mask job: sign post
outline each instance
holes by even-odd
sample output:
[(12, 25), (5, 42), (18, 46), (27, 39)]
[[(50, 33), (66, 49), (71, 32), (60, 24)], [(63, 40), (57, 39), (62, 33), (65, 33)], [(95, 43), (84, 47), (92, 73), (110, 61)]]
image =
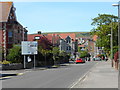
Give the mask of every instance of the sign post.
[(35, 62), (36, 64), (35, 59), (35, 54), (34, 57), (34, 70), (35, 68), (35, 64), (36, 66)]
[(34, 55), (34, 70), (35, 68), (35, 56), (38, 52), (37, 53), (38, 49), (38, 45), (37, 41), (22, 41), (22, 55), (24, 55), (24, 68), (26, 68), (26, 62), (25, 58), (26, 60), (25, 55)]
[(25, 55), (24, 56), (24, 70), (26, 68), (26, 64)]

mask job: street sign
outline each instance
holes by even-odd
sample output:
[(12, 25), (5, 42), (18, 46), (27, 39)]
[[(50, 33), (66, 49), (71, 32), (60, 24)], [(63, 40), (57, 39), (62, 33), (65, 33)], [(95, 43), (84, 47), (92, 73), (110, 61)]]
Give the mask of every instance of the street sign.
[(37, 54), (37, 49), (38, 45), (37, 41), (22, 41), (22, 55), (33, 55)]

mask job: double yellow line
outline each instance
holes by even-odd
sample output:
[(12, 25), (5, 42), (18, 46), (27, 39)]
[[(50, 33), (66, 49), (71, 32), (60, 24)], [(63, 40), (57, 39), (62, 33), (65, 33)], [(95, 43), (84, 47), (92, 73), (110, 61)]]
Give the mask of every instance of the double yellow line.
[(23, 73), (18, 73), (14, 75), (11, 75), (3, 77), (0, 78), (2, 81), (2, 79), (6, 79), (14, 76), (23, 75)]

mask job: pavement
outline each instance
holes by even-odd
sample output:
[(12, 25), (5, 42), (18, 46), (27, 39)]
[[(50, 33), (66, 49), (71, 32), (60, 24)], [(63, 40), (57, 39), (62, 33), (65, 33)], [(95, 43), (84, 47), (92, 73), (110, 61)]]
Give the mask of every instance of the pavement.
[(99, 61), (89, 72), (80, 79), (78, 81), (72, 88), (118, 88), (118, 72), (119, 74), (118, 70), (114, 69), (116, 68), (111, 67), (111, 61), (110, 59), (107, 61)]

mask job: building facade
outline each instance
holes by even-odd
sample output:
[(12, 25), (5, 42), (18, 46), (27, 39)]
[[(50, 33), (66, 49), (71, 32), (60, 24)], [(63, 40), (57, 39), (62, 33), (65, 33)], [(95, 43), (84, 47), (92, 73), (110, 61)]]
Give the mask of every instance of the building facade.
[(77, 52), (78, 48), (78, 42), (77, 42), (75, 33), (55, 33), (53, 34), (47, 34), (46, 37), (50, 40), (53, 45), (54, 46), (59, 47), (60, 51), (64, 51), (68, 53), (73, 54), (76, 52)]
[(0, 46), (2, 47), (3, 53), (4, 51), (3, 59), (6, 59), (6, 57), (8, 49), (13, 48), (11, 47), (15, 44), (21, 44), (21, 41), (26, 41), (27, 39), (27, 32), (26, 28), (25, 28), (17, 21), (16, 14), (15, 15), (16, 8), (14, 7), (13, 2), (0, 2), (0, 12), (2, 15), (0, 18)]
[(72, 55), (74, 55), (78, 50), (78, 41), (77, 43), (78, 39), (77, 41), (76, 36), (74, 33), (68, 33), (66, 34), (65, 32), (64, 34), (60, 34), (61, 38), (59, 47), (61, 51), (63, 50), (64, 51), (71, 54)]
[(42, 35), (42, 34), (38, 32), (37, 34), (29, 34), (27, 35), (28, 39), (28, 41), (37, 41), (39, 46), (40, 46), (44, 49), (51, 49), (52, 44), (50, 40), (44, 35)]

